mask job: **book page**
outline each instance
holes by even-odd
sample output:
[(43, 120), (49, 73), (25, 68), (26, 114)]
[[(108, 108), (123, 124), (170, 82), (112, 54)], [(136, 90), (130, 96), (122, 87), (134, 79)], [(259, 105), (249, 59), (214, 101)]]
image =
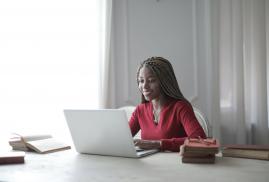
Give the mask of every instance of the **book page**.
[(24, 142), (38, 140), (50, 138), (52, 138), (52, 135), (48, 134), (37, 134), (33, 133), (29, 134), (25, 133), (13, 133), (11, 137), (10, 136), (10, 141), (14, 142), (17, 141), (23, 140)]
[(25, 144), (30, 148), (34, 150), (39, 153), (45, 153), (54, 152), (56, 151), (69, 149), (72, 148), (68, 145), (62, 142), (60, 142), (56, 140), (53, 138), (49, 138), (47, 139), (32, 141), (25, 142), (27, 143)]
[(26, 142), (30, 141), (41, 140), (45, 139), (52, 138), (52, 136), (48, 134), (35, 134), (33, 135), (29, 135), (21, 136), (24, 141)]

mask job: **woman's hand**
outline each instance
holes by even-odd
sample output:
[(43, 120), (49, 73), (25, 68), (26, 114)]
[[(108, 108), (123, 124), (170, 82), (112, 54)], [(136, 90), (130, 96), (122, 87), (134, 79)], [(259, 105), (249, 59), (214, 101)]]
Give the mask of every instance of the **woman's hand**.
[(157, 140), (147, 140), (135, 139), (134, 142), (135, 146), (136, 146), (142, 149), (160, 149), (161, 147), (161, 141)]

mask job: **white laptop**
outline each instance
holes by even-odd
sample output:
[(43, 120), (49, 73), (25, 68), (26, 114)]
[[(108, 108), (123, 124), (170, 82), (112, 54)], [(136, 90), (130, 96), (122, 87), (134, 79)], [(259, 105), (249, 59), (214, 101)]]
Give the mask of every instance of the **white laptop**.
[(112, 109), (105, 109), (101, 110), (64, 110), (65, 117), (77, 152), (87, 154), (91, 154), (104, 155), (126, 157), (137, 158), (141, 157), (158, 152), (158, 149), (152, 150), (137, 150), (134, 144), (133, 140), (127, 119), (127, 117), (124, 110)]

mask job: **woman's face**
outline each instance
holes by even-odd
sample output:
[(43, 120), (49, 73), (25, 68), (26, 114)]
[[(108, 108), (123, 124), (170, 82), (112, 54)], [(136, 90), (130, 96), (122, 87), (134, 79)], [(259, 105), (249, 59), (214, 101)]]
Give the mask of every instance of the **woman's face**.
[(158, 79), (150, 69), (144, 66), (140, 69), (138, 77), (138, 86), (140, 91), (144, 96), (147, 101), (151, 101), (156, 99), (158, 100), (161, 94), (161, 90), (160, 83)]

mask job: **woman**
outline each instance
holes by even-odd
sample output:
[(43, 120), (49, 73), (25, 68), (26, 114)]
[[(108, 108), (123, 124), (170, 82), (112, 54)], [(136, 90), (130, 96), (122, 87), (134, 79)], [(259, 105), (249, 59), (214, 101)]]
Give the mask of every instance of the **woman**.
[(130, 119), (129, 124), (133, 137), (141, 128), (141, 140), (136, 140), (135, 144), (141, 148), (148, 149), (158, 148), (163, 151), (166, 150), (178, 152), (181, 144), (183, 144), (186, 137), (200, 137), (205, 138), (206, 136), (202, 128), (196, 118), (193, 111), (191, 104), (185, 99), (180, 90), (171, 64), (169, 61), (161, 57), (152, 57), (143, 62), (138, 69), (137, 78), (138, 87), (142, 95), (142, 99), (141, 104), (137, 106)]

